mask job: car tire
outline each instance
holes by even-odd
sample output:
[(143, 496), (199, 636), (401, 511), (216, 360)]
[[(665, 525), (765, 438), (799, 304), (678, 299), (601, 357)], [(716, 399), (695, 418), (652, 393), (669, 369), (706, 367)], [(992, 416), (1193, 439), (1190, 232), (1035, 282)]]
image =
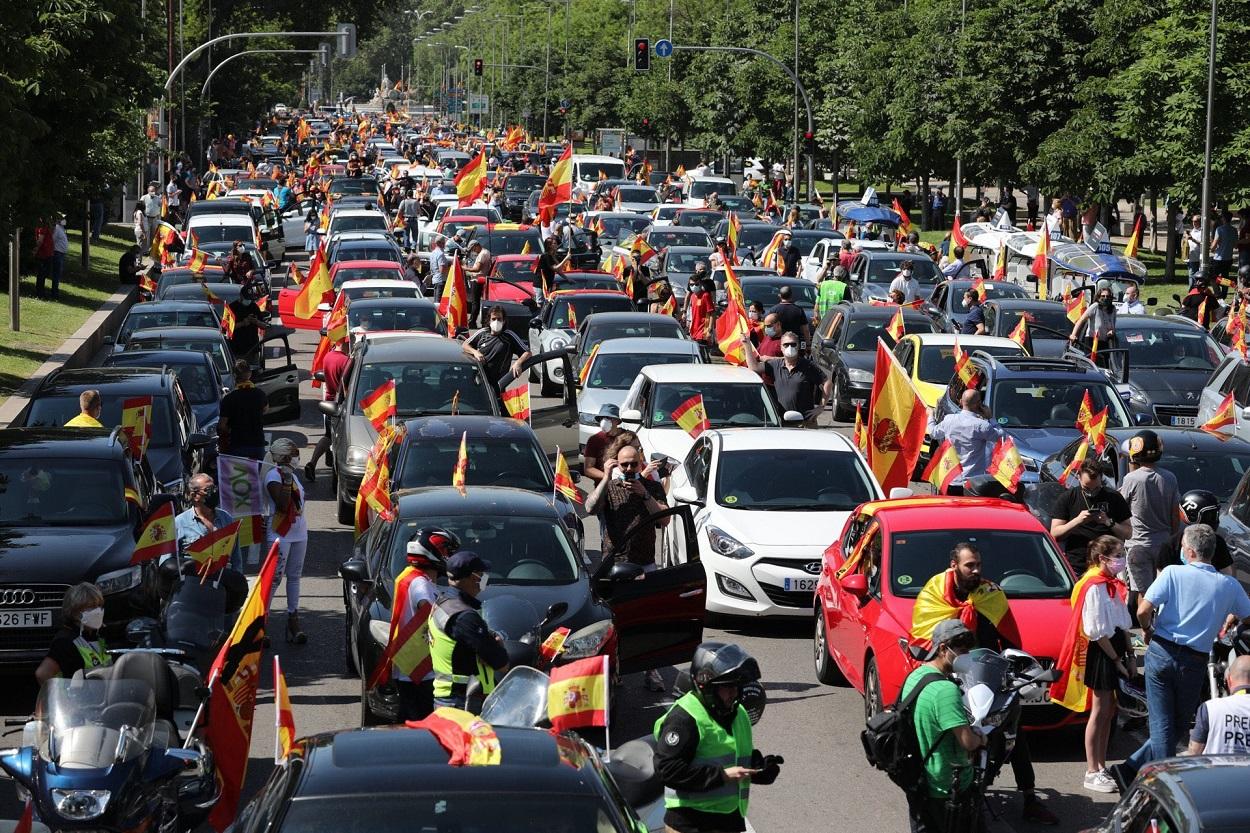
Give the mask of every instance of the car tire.
[(562, 390), (562, 386), (550, 380), (544, 363), (540, 372), (541, 376), (540, 383), (540, 396), (545, 397), (556, 397), (560, 395)]
[(843, 384), (840, 376), (835, 376), (832, 394), (832, 402), (833, 420), (841, 422), (851, 422), (854, 418), (854, 412), (849, 403), (844, 401), (843, 392)]
[(864, 698), (865, 718), (870, 719), (884, 709), (882, 701), (880, 678), (875, 658), (869, 657), (865, 663), (864, 682)]
[(360, 672), (359, 667), (354, 654), (354, 644), (352, 622), (351, 617), (349, 612), (345, 611), (345, 644), (344, 642), (346, 672), (349, 678), (359, 676)]
[(824, 615), (818, 603), (814, 610), (815, 623), (814, 628), (813, 648), (815, 669), (817, 678), (820, 683), (831, 686), (844, 685), (846, 681), (829, 650)]
[(354, 502), (346, 499), (341, 482), (336, 489), (337, 519), (340, 524), (350, 525), (354, 524), (355, 516), (355, 506)]
[(367, 689), (367, 681), (362, 674), (361, 681), (361, 699), (360, 724), (362, 728), (373, 726), (383, 725), (381, 718), (375, 715), (369, 704), (369, 693)]

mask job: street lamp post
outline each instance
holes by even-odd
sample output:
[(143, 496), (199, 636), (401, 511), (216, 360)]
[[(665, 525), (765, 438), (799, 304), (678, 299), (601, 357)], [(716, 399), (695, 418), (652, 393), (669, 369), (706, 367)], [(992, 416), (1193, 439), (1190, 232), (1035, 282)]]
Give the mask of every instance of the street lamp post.
[[(955, 205), (955, 216), (957, 220), (962, 221), (962, 191), (963, 185), (962, 152), (956, 158), (955, 186), (953, 190), (953, 197)], [(960, 63), (959, 70), (961, 79), (963, 74), (963, 42), (966, 18), (967, 0), (961, 0), (961, 10), (959, 36)]]
[(1211, 218), (1210, 214), (1211, 186), (1211, 164), (1213, 137), (1215, 66), (1217, 43), (1217, 0), (1211, 0), (1209, 37), (1204, 162), (1201, 201), (1202, 223), (1202, 243), (1200, 253), (1200, 267), (1205, 273), (1208, 268), (1211, 237)]

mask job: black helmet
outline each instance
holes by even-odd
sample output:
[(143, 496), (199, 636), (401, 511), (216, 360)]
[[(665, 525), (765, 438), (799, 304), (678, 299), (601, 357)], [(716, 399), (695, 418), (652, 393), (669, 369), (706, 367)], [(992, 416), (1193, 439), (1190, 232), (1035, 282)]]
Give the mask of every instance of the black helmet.
[(1162, 451), (1162, 442), (1155, 431), (1147, 429), (1143, 429), (1132, 436), (1125, 444), (1125, 450), (1128, 454), (1131, 462), (1136, 463), (1154, 463), (1160, 459)]
[(1210, 526), (1214, 529), (1218, 526), (1219, 502), (1216, 496), (1211, 492), (1203, 489), (1193, 489), (1184, 494), (1180, 502), (1180, 507), (1187, 522), (1191, 524), (1205, 524)]
[(1250, 285), (1250, 262), (1239, 267), (1238, 274), (1239, 281), (1244, 285)]
[[(738, 645), (718, 642), (704, 642), (696, 650), (691, 665), (691, 675), (694, 685), (707, 709), (722, 716), (729, 716), (741, 701), (741, 688), (748, 683), (759, 680), (761, 675), (757, 661)], [(713, 692), (714, 687), (727, 685), (739, 687), (739, 692), (733, 703), (727, 706)]]
[(407, 560), (415, 566), (431, 568), (445, 573), (447, 560), (460, 549), (461, 544), (459, 538), (453, 533), (441, 527), (426, 527), (417, 531), (414, 537), (407, 545)]

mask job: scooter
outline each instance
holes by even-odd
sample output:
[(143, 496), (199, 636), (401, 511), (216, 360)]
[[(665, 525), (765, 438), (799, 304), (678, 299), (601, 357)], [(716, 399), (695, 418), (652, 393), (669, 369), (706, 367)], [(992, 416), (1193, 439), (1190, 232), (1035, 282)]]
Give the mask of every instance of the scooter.
[(1225, 633), (1214, 643), (1208, 662), (1208, 681), (1210, 697), (1228, 696), (1229, 692), (1227, 687), (1226, 674), (1229, 665), (1236, 657), (1250, 655), (1250, 624), (1240, 622)]

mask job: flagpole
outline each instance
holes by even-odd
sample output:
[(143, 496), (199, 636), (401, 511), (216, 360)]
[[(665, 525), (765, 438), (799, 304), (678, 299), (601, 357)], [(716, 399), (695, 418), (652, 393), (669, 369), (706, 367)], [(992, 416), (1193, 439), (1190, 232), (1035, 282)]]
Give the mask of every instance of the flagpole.
[(610, 735), (610, 716), (611, 682), (609, 662), (609, 656), (603, 655), (604, 673), (604, 679), (605, 695), (604, 699), (605, 711), (604, 717), (605, 723), (605, 758), (610, 757), (611, 750)]
[(274, 755), (275, 765), (284, 763), (280, 756), (281, 746), (280, 736), (281, 732), (281, 682), (280, 657), (276, 653), (273, 658), (274, 700)]
[[(553, 472), (553, 490), (552, 505), (554, 506), (556, 503), (558, 491), (558, 483)], [(556, 448), (556, 453), (557, 465), (560, 458), (561, 452), (558, 445)]]
[(199, 705), (187, 732), (183, 747), (185, 749), (189, 748), (195, 736), (195, 730), (204, 712), (214, 684), (218, 677), (220, 672), (215, 669), (211, 674), (206, 687), (210, 693), (209, 697), (202, 699)]

